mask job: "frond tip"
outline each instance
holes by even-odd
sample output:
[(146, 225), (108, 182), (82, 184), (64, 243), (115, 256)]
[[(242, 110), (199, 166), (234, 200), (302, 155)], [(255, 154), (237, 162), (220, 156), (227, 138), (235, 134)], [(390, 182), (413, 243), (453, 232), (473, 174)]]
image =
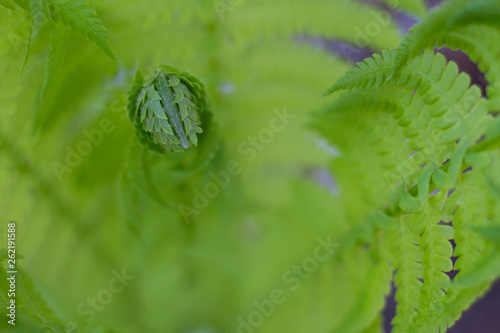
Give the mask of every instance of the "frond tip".
[(174, 68), (166, 66), (160, 66), (149, 79), (145, 82), (139, 70), (136, 75), (134, 84), (129, 92), (127, 109), (129, 113), (129, 119), (134, 122), (137, 134), (143, 144), (147, 144), (151, 149), (159, 152), (180, 151), (187, 149), (192, 145), (197, 146), (198, 142), (197, 134), (202, 133), (200, 115), (206, 108), (207, 99), (203, 84), (195, 77), (185, 72), (180, 73)]

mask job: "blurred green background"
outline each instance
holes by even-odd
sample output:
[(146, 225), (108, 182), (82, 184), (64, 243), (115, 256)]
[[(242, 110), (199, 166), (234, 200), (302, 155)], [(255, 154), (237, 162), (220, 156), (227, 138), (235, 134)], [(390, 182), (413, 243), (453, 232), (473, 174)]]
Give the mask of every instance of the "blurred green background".
[[(107, 29), (116, 62), (79, 34), (46, 18), (21, 76), (20, 72), (30, 31), (29, 16), (15, 1), (2, 0), (0, 12), (0, 167), (2, 239), (6, 237), (7, 221), (17, 221), (17, 251), (22, 254), (18, 279), (18, 324), (14, 331), (33, 332), (185, 332), (195, 333), (242, 332), (371, 332), (381, 332), (381, 317), (364, 309), (378, 302), (369, 292), (383, 287), (389, 271), (370, 250), (360, 246), (352, 250), (349, 235), (381, 196), (373, 191), (380, 180), (373, 174), (356, 173), (370, 167), (362, 158), (331, 163), (342, 152), (328, 145), (311, 129), (312, 113), (336, 97), (321, 98), (322, 93), (351, 66), (351, 59), (369, 52), (397, 46), (401, 36), (398, 24), (380, 4), (341, 0), (329, 1), (252, 0), (232, 1), (153, 0), (89, 1)], [(168, 155), (155, 155), (137, 142), (132, 124), (126, 117), (126, 96), (136, 70), (150, 71), (160, 64), (170, 64), (194, 74), (206, 84), (219, 140), (200, 165), (185, 165), (189, 172), (171, 168)], [(212, 180), (210, 174), (225, 171), (230, 161), (242, 168), (187, 224), (178, 208), (179, 203), (189, 204)], [(426, 12), (421, 1), (390, 3), (415, 21)], [(277, 112), (290, 114), (289, 122), (269, 140), (262, 140), (262, 130), (270, 127)], [(335, 244), (333, 253), (316, 249), (324, 243)], [(2, 319), (0, 329), (8, 333), (8, 324)], [(354, 183), (372, 186), (349, 186)]]

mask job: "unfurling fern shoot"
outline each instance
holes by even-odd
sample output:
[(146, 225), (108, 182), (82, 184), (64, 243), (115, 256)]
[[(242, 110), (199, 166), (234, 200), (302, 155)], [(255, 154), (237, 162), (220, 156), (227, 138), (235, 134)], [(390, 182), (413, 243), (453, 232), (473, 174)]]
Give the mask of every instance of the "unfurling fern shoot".
[(153, 150), (162, 153), (173, 151), (180, 152), (198, 144), (197, 134), (202, 133), (200, 114), (206, 110), (207, 99), (203, 84), (195, 77), (185, 72), (180, 72), (172, 67), (160, 65), (150, 78), (145, 81), (139, 70), (135, 76), (133, 86), (129, 92), (127, 109), (129, 113), (129, 119), (134, 123), (137, 134), (141, 142)]

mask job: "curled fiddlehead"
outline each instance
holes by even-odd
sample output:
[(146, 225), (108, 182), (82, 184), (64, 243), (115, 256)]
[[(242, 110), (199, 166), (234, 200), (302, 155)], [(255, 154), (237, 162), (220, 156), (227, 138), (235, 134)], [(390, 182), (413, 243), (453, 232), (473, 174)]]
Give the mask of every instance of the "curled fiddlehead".
[[(219, 127), (212, 112), (208, 108), (207, 96), (204, 86), (196, 77), (168, 66), (159, 66), (146, 80), (141, 72), (137, 71), (132, 85), (128, 93), (127, 109), (129, 120), (134, 123), (137, 140), (132, 144), (127, 165), (122, 180), (122, 187), (131, 187), (149, 200), (153, 200), (165, 208), (177, 210), (180, 204), (192, 205), (193, 189), (202, 186), (206, 183), (206, 171), (213, 167), (220, 147)], [(131, 210), (130, 197), (124, 199), (124, 207)], [(138, 221), (131, 221), (133, 228)]]
[(206, 111), (207, 99), (203, 84), (195, 77), (186, 72), (180, 72), (175, 68), (167, 66), (160, 66), (150, 78), (145, 81), (140, 71), (136, 73), (133, 86), (129, 92), (127, 109), (129, 113), (129, 119), (134, 123), (136, 131), (141, 143), (145, 144), (152, 150), (162, 153), (171, 152), (180, 152), (198, 145), (198, 134), (202, 133), (201, 122), (201, 114)]

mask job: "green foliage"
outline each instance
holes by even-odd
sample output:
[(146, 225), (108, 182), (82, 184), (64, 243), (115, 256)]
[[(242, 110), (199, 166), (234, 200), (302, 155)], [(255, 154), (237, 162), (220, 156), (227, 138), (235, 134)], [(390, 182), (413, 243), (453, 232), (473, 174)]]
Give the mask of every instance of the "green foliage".
[(30, 36), (27, 41), (26, 52), (25, 59), (22, 66), (21, 71), (23, 71), (27, 61), (31, 47), (37, 38), (41, 27), (43, 23), (44, 15), (44, 11), (47, 9), (43, 0), (37, 1), (39, 0), (35, 0), (30, 2), (30, 15), (31, 19), (30, 32)]
[(115, 59), (115, 58), (111, 50), (110, 43), (107, 36), (106, 30), (96, 13), (85, 1), (79, 0), (51, 0), (50, 3), (52, 11), (51, 15), (56, 22), (62, 22), (67, 27), (79, 32), (92, 41), (104, 51), (110, 58)]
[[(261, 314), (263, 323), (249, 327), (256, 332), (382, 332), (384, 303), (394, 284), (397, 307), (392, 323), (394, 332), (445, 332), (500, 276), (498, 229), (500, 225), (500, 123), (494, 115), (500, 108), (500, 55), (497, 1), (450, 1), (428, 14), (424, 1), (384, 1), (390, 8), (423, 18), (399, 44), (399, 30), (386, 11), (360, 1), (303, 1), (273, 0), (241, 1), (161, 0), (145, 1), (0, 0), (0, 41), (1, 103), (0, 216), (19, 224), (18, 245), (25, 256), (19, 274), (19, 327), (28, 332), (236, 332)], [(486, 97), (455, 64), (433, 50), (436, 46), (462, 50), (477, 64), (489, 83)], [(349, 70), (349, 53), (338, 55), (315, 46), (315, 37), (374, 50), (376, 54)], [(114, 276), (110, 271), (124, 267), (135, 278), (89, 318), (87, 299), (103, 297)], [(1, 306), (6, 305), (4, 270), (1, 266)], [(270, 302), (278, 290), (284, 302)], [(320, 95), (328, 85), (329, 103)], [(318, 245), (336, 243), (334, 251)], [(99, 46), (93, 48), (82, 36)]]
[[(24, 0), (16, 2), (19, 6), (29, 12), (30, 22), (30, 33), (27, 39), (25, 57), (20, 71), (23, 72), (27, 62), (32, 45), (36, 41), (45, 20), (51, 20), (57, 23), (61, 23), (78, 33), (80, 33), (88, 39), (92, 41), (106, 53), (111, 58), (115, 60), (107, 34), (106, 29), (98, 17), (96, 12), (83, 0)], [(10, 9), (15, 9), (15, 7), (7, 2), (1, 2), (3, 6)]]
[[(349, 71), (328, 90), (327, 94), (348, 89), (318, 116), (331, 125), (316, 125), (336, 146), (339, 142), (335, 132), (342, 128), (343, 133), (363, 137), (365, 145), (371, 146), (378, 155), (378, 162), (384, 170), (385, 185), (378, 190), (383, 194), (385, 188), (393, 189), (379, 203), (379, 209), (383, 210), (391, 217), (399, 220), (400, 229), (393, 231), (392, 264), (396, 272), (394, 278), (397, 306), (396, 316), (392, 321), (394, 332), (443, 332), (457, 320), (462, 312), (487, 290), (489, 284), (498, 277), (498, 258), (492, 254), (496, 247), (494, 230), (498, 227), (498, 199), (492, 189), (494, 182), (489, 170), (498, 168), (498, 121), (490, 114), (498, 110), (495, 106), (498, 58), (494, 56), (497, 48), (492, 36), (496, 35), (495, 18), (499, 12), (498, 3), (491, 1), (451, 1), (434, 11), (421, 23), (410, 29), (398, 48), (385, 51), (365, 60)], [(479, 88), (470, 85), (470, 78), (464, 73), (459, 73), (457, 65), (432, 50), (435, 43), (467, 52), (487, 74), (490, 85), (487, 98), (482, 98)], [(361, 154), (359, 146), (348, 144), (340, 150), (348, 154)], [(459, 272), (452, 281), (446, 273), (452, 270)], [(453, 266), (451, 261), (453, 255), (458, 258)], [(451, 238), (456, 245), (452, 248)]]
[(477, 63), (479, 67), (485, 74), (489, 84), (488, 91), (488, 111), (493, 112), (498, 112), (500, 105), (499, 93), (500, 71), (496, 60), (500, 51), (498, 44), (494, 42), (498, 37), (499, 29), (497, 17), (499, 10), (498, 2), (494, 0), (484, 0), (471, 2), (466, 0), (446, 1), (442, 7), (432, 12), (426, 20), (410, 29), (410, 33), (406, 34), (397, 50), (394, 68), (391, 75), (395, 75), (407, 61), (420, 53), (422, 49), (444, 46), (454, 49), (459, 49), (468, 54), (473, 61)]

